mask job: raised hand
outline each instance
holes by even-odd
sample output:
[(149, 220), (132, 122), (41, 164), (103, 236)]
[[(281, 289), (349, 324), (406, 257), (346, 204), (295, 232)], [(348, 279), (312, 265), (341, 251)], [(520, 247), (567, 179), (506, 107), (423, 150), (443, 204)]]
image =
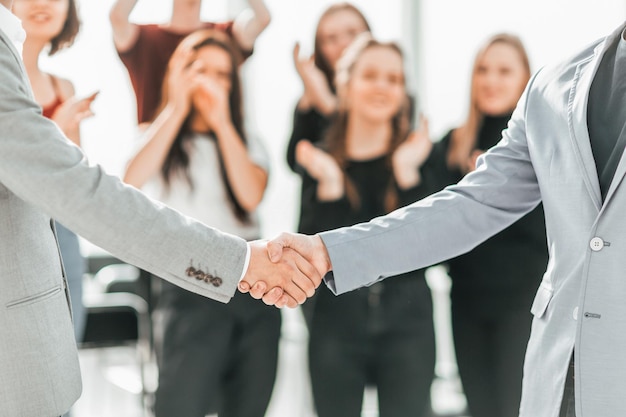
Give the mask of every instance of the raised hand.
[[(250, 262), (245, 276), (239, 284), (239, 290), (244, 293), (254, 288), (250, 293), (252, 297), (259, 299), (263, 298), (264, 302), (280, 307), (287, 306), (292, 308), (302, 303), (309, 297), (313, 296), (321, 281), (322, 277), (317, 267), (313, 265), (304, 257), (294, 250), (290, 249), (287, 242), (283, 248), (281, 241), (275, 244), (274, 259), (270, 260), (270, 252), (266, 241), (257, 240), (250, 243), (251, 253)], [(268, 287), (272, 289), (264, 299)]]
[(344, 194), (344, 175), (336, 160), (331, 155), (316, 147), (307, 140), (300, 140), (296, 147), (296, 161), (306, 170), (308, 174), (318, 182), (317, 191), (317, 198), (323, 201), (330, 201), (340, 199)]
[(329, 86), (326, 78), (324, 74), (315, 64), (313, 56), (302, 57), (300, 53), (300, 46), (297, 42), (294, 47), (293, 54), (294, 64), (304, 86), (304, 93), (301, 102), (301, 106), (306, 108), (315, 107), (321, 114), (329, 115), (335, 111), (337, 106), (336, 99)]
[(420, 116), (420, 120), (419, 129), (415, 131), (397, 148), (392, 156), (392, 163), (395, 179), (399, 186), (404, 189), (416, 186), (420, 183), (419, 169), (429, 156), (432, 149), (432, 143), (429, 138), (428, 121), (425, 117)]
[(231, 118), (229, 104), (228, 90), (223, 84), (217, 81), (212, 77), (205, 75), (199, 75), (197, 79), (198, 83), (193, 98), (194, 104), (204, 119), (211, 129), (217, 132), (226, 124), (231, 124)]
[(80, 146), (80, 135), (79, 128), (81, 121), (94, 115), (91, 105), (97, 96), (99, 92), (95, 92), (85, 97), (78, 97), (74, 96), (64, 101), (57, 109), (54, 113), (51, 118), (59, 127), (69, 139), (73, 141), (76, 145)]
[(198, 83), (198, 77), (201, 70), (201, 63), (198, 61), (193, 61), (194, 53), (192, 50), (184, 49), (179, 49), (174, 54), (170, 61), (168, 68), (169, 73), (167, 90), (168, 92), (168, 105), (178, 113), (186, 116), (190, 111), (192, 94)]

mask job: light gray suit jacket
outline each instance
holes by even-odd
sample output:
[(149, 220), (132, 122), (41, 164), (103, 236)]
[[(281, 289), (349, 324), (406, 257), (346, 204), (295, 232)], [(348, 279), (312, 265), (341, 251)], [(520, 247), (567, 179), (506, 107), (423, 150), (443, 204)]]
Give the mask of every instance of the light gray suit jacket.
[[(98, 166), (89, 166), (82, 152), (65, 138), (54, 123), (43, 117), (35, 102), (19, 56), (5, 33), (0, 30), (0, 417), (52, 417), (65, 413), (80, 395), (81, 385), (78, 358), (70, 316), (69, 298), (51, 217), (123, 260), (136, 265), (191, 291), (224, 302), (232, 297), (245, 263), (246, 243), (243, 239), (214, 230), (149, 199), (139, 192), (107, 174)], [(205, 273), (194, 274), (187, 270), (192, 265)]]
[(587, 105), (590, 86), (606, 48), (622, 31), (624, 27), (584, 49), (566, 62), (540, 71), (531, 80), (512, 117), (500, 143), (481, 158), (477, 169), (458, 184), (419, 202), (367, 223), (321, 234), (332, 260), (333, 274), (327, 277), (327, 284), (339, 294), (409, 270), (425, 267), (466, 252), (521, 217), (542, 201), (545, 211), (550, 260), (531, 309), (534, 319), (526, 356), (520, 417), (558, 417), (567, 367), (575, 345), (576, 417), (603, 417), (626, 416), (626, 189), (623, 180), (626, 173), (626, 156), (622, 157), (603, 204), (586, 123)]

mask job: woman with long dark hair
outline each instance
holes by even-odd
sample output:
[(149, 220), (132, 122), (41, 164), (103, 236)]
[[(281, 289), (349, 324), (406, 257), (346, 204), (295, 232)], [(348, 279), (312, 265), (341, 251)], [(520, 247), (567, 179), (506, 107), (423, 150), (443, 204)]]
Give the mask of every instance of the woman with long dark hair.
[[(260, 232), (255, 210), (262, 199), (268, 179), (267, 156), (261, 144), (245, 133), (242, 110), (241, 84), (238, 76), (239, 52), (227, 35), (213, 30), (201, 30), (190, 35), (182, 41), (171, 58), (163, 86), (163, 97), (159, 112), (145, 132), (143, 144), (128, 165), (124, 180), (183, 213), (204, 223), (250, 240), (258, 238)], [(223, 304), (203, 298), (164, 282), (156, 311), (155, 327), (159, 365), (159, 384), (156, 393), (155, 416), (203, 417), (207, 414), (219, 413), (220, 417), (236, 416), (263, 417), (269, 402), (275, 377), (280, 331), (280, 311), (238, 293), (229, 304)], [(208, 267), (198, 259), (191, 261), (197, 269)]]

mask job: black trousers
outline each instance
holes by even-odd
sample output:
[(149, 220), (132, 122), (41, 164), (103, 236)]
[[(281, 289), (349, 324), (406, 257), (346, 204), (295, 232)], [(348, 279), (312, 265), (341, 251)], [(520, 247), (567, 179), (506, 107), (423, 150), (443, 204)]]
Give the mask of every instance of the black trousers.
[(518, 417), (521, 397), (524, 358), (531, 327), (532, 318), (527, 306), (505, 309), (501, 307), (497, 309), (484, 308), (474, 303), (466, 304), (459, 294), (452, 293), (452, 323), (454, 342), (458, 367), (470, 415), (474, 417)]
[(159, 383), (155, 397), (155, 417), (203, 417), (207, 414), (219, 413), (219, 417), (263, 417), (270, 401), (276, 374), (281, 321), (280, 311), (274, 307), (265, 305), (245, 294), (236, 293), (234, 298), (227, 304), (207, 299), (164, 282), (155, 316), (155, 343), (159, 368)]
[(435, 357), (434, 334), (430, 293), (423, 279), (418, 279), (399, 282), (395, 276), (384, 283), (337, 296), (333, 295), (325, 288), (318, 292), (315, 302), (315, 309), (310, 319), (309, 366), (315, 407), (319, 417), (361, 417), (364, 388), (369, 385), (376, 386), (378, 394), (379, 417), (421, 417), (430, 415), (430, 389), (434, 373)]

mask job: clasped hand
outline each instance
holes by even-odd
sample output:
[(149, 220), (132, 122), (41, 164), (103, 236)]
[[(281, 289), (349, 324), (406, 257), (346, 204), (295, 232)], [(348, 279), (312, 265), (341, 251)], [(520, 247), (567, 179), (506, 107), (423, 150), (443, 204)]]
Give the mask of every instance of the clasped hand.
[(331, 263), (326, 249), (320, 237), (316, 235), (311, 236), (299, 234), (283, 233), (273, 240), (267, 241), (258, 240), (249, 243), (251, 250), (249, 267), (244, 277), (239, 284), (239, 290), (243, 293), (249, 292), (254, 299), (261, 299), (267, 304), (281, 308), (285, 306), (292, 308), (305, 302), (307, 298), (313, 296), (322, 279), (331, 269)]

